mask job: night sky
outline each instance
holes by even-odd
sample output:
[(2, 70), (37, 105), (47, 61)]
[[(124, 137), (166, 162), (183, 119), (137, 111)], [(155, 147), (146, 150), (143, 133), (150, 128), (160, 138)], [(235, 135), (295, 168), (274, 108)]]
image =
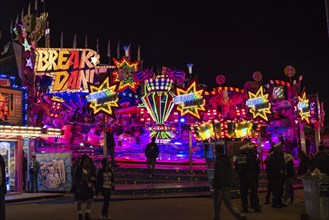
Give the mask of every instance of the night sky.
[[(329, 97), (328, 80), (323, 80), (329, 76), (329, 41), (326, 20), (325, 0), (290, 0), (264, 1), (246, 0), (224, 1), (212, 0), (196, 1), (162, 0), (89, 1), (73, 0), (45, 0), (45, 8), (48, 13), (51, 31), (51, 47), (60, 47), (60, 36), (62, 31), (64, 36), (64, 47), (72, 47), (73, 37), (77, 33), (77, 47), (84, 48), (85, 36), (88, 36), (88, 47), (96, 51), (96, 42), (98, 37), (101, 57), (101, 63), (108, 64), (107, 49), (107, 42), (111, 40), (111, 55), (116, 58), (116, 50), (119, 40), (121, 46), (120, 55), (124, 54), (123, 46), (131, 43), (132, 51), (132, 60), (136, 59), (138, 45), (140, 45), (144, 67), (169, 66), (188, 72), (187, 63), (193, 63), (193, 76), (197, 75), (199, 82), (207, 85), (208, 91), (217, 86), (215, 79), (218, 74), (226, 75), (226, 81), (224, 85), (242, 88), (245, 82), (252, 79), (252, 73), (259, 70), (263, 75), (264, 84), (271, 79), (290, 80), (282, 71), (287, 64), (295, 67), (297, 72), (293, 79), (303, 74), (302, 84), (308, 94), (319, 93), (320, 102), (324, 102), (327, 115), (326, 119), (329, 123)], [(0, 52), (9, 39), (9, 29), (11, 20), (15, 21), (17, 14), (20, 15), (23, 8), (27, 11), (28, 1), (18, 0), (0, 0), (0, 29), (3, 35), (0, 41)], [(39, 2), (38, 7), (39, 13), (43, 11), (43, 3)], [(34, 13), (34, 0), (30, 10)]]

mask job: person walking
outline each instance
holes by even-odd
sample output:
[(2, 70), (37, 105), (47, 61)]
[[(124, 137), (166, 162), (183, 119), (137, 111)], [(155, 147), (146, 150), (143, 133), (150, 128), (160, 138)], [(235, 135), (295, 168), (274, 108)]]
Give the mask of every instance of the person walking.
[(115, 190), (114, 179), (114, 175), (109, 162), (107, 158), (103, 158), (102, 163), (102, 168), (98, 170), (97, 178), (97, 182), (96, 195), (98, 195), (100, 191), (103, 197), (103, 202), (101, 214), (101, 219), (110, 219), (112, 218), (108, 216), (109, 204), (110, 204), (111, 192), (113, 190)]
[(7, 192), (6, 179), (5, 166), (5, 162), (1, 154), (0, 155), (0, 218), (1, 220), (5, 220), (6, 219), (5, 210), (5, 195)]
[(213, 184), (214, 192), (214, 220), (220, 220), (221, 208), (221, 204), (223, 200), (227, 208), (233, 216), (237, 219), (245, 220), (247, 217), (240, 213), (237, 208), (232, 205), (231, 198), (231, 192), (233, 181), (233, 169), (232, 162), (226, 153), (224, 145), (219, 145), (219, 144), (215, 146), (216, 160), (215, 159), (214, 174)]
[(94, 190), (94, 186), (92, 170), (92, 166), (89, 159), (88, 155), (84, 154), (81, 158), (81, 164), (77, 165), (74, 177), (74, 189), (73, 189), (75, 201), (77, 202), (77, 210), (78, 218), (79, 220), (83, 220), (82, 204), (86, 203), (85, 216), (84, 220), (90, 220), (91, 211), (91, 207), (93, 198)]
[(40, 166), (39, 162), (36, 160), (36, 156), (34, 153), (32, 156), (32, 160), (30, 166), (30, 171), (29, 169), (30, 175), (30, 181), (31, 187), (30, 192), (34, 192), (38, 193), (38, 178), (39, 174)]
[(111, 127), (107, 129), (106, 137), (107, 151), (109, 152), (106, 152), (110, 155), (111, 161), (111, 166), (115, 168), (120, 166), (115, 162), (115, 147), (116, 145), (113, 130)]
[(156, 160), (159, 154), (159, 148), (157, 144), (156, 142), (155, 144), (156, 138), (157, 137), (153, 136), (150, 143), (146, 146), (145, 153), (145, 155), (147, 159), (146, 161), (147, 165), (148, 172), (151, 178), (154, 172), (155, 168)]

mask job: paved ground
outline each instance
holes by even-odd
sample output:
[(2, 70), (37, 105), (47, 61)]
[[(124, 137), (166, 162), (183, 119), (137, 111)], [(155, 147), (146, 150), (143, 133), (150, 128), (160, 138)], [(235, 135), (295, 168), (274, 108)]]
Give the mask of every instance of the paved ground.
[[(145, 220), (209, 220), (213, 219), (213, 206), (211, 197), (199, 197), (195, 198), (176, 198), (154, 199), (130, 200), (122, 200), (112, 201), (110, 205), (110, 215), (113, 220), (126, 220), (130, 219)], [(18, 202), (11, 202), (6, 204), (6, 212), (7, 220), (16, 220), (20, 219), (29, 220), (65, 220), (78, 219), (75, 211), (76, 205), (73, 203), (71, 195), (35, 200), (30, 200)], [(295, 190), (296, 198), (296, 203), (284, 208), (277, 209), (267, 205), (263, 205), (261, 213), (246, 213), (248, 219), (257, 220), (269, 220), (273, 219), (282, 220), (299, 220), (301, 214), (305, 212), (304, 194), (302, 189)], [(102, 201), (94, 201), (92, 208), (92, 219), (96, 220), (101, 209)], [(223, 204), (222, 213), (222, 219), (229, 220), (233, 219)], [(236, 207), (241, 208), (240, 199), (233, 199), (233, 202)], [(259, 195), (262, 205), (264, 201), (264, 193), (260, 193)]]

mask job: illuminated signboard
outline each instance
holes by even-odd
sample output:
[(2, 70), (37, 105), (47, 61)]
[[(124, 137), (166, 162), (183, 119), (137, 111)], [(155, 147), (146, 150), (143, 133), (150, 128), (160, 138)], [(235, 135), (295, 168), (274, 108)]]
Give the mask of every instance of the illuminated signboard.
[(93, 108), (93, 113), (96, 114), (100, 112), (101, 111), (113, 117), (115, 117), (114, 113), (113, 108), (119, 107), (118, 102), (119, 99), (116, 91), (118, 84), (110, 85), (109, 80), (107, 77), (100, 86), (96, 86), (92, 84), (89, 84), (89, 88), (90, 94), (86, 97), (88, 102), (90, 102), (89, 106), (92, 110)]
[(265, 121), (269, 121), (268, 120), (267, 114), (271, 114), (270, 108), (271, 110), (271, 105), (269, 102), (268, 98), (268, 94), (264, 94), (263, 91), (263, 87), (261, 86), (255, 94), (249, 91), (248, 90), (248, 95), (249, 99), (246, 102), (246, 104), (249, 108), (249, 112), (252, 113), (253, 118), (259, 117), (265, 120)]
[(309, 101), (306, 97), (306, 93), (304, 92), (303, 91), (302, 97), (298, 96), (298, 102), (297, 107), (299, 111), (299, 115), (300, 115), (302, 121), (304, 120), (308, 123), (309, 123), (310, 111), (309, 105)]
[(274, 99), (283, 99), (285, 98), (284, 91), (284, 87), (282, 86), (276, 86), (273, 88), (272, 95)]
[(242, 122), (237, 122), (235, 126), (235, 137), (237, 138), (250, 137), (252, 133), (253, 123), (249, 121), (244, 121)]
[(96, 51), (89, 49), (75, 49), (53, 48), (36, 48), (35, 52), (36, 58), (34, 69), (36, 75), (50, 75), (53, 79), (50, 91), (52, 93), (69, 91), (72, 92), (88, 92), (88, 83), (94, 83), (95, 77), (96, 74), (105, 73), (107, 72), (109, 68), (114, 68), (111, 66), (97, 66), (100, 56)]
[(2, 82), (0, 86), (0, 125), (15, 125), (19, 126), (21, 125), (25, 125), (27, 119), (26, 116), (26, 108), (27, 110), (26, 101), (27, 97), (26, 96), (26, 90), (21, 89), (15, 84), (16, 80), (16, 77), (4, 74), (0, 74), (0, 82)]
[(176, 96), (174, 100), (175, 104), (177, 104), (177, 110), (181, 112), (181, 116), (188, 114), (195, 118), (199, 120), (200, 118), (200, 111), (205, 111), (204, 104), (205, 106), (205, 101), (203, 97), (204, 91), (204, 89), (197, 89), (197, 83), (194, 79), (191, 84), (185, 89), (177, 86), (176, 89)]
[(120, 92), (124, 91), (125, 89), (130, 88), (135, 94), (139, 83), (134, 81), (133, 78), (133, 73), (137, 71), (139, 67), (139, 61), (132, 62), (130, 61), (125, 57), (124, 57), (120, 60), (113, 59), (115, 67), (118, 69), (114, 71), (113, 70), (112, 76), (113, 74), (113, 82), (115, 83), (119, 83), (119, 85), (117, 91)]

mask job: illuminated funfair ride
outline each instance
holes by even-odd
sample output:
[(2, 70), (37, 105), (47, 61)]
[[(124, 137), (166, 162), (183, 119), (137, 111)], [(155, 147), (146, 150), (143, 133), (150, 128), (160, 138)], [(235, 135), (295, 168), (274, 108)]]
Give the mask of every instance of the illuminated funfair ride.
[[(260, 151), (265, 152), (270, 148), (270, 141), (277, 143), (282, 136), (285, 141), (285, 147), (289, 150), (300, 148), (306, 152), (305, 142), (304, 127), (312, 122), (315, 128), (323, 126), (324, 115), (323, 108), (323, 104), (319, 104), (318, 96), (313, 94), (306, 96), (305, 89), (301, 89), (302, 75), (292, 82), (287, 82), (280, 80), (271, 80), (266, 84), (262, 85), (262, 74), (258, 71), (252, 74), (254, 81), (247, 81), (244, 86), (244, 89), (222, 86), (225, 81), (225, 76), (221, 75), (217, 76), (216, 80), (220, 87), (215, 88), (211, 91), (205, 93), (207, 111), (203, 118), (203, 121), (192, 124), (191, 128), (196, 139), (205, 142), (221, 140), (241, 140), (245, 138), (251, 138), (258, 146)], [(295, 71), (293, 67), (289, 65), (284, 70), (285, 74), (291, 78)], [(316, 137), (316, 145), (318, 145), (320, 138)], [(315, 136), (319, 134), (317, 130)], [(234, 147), (233, 143), (230, 147)]]
[[(115, 117), (121, 110), (132, 109), (128, 116), (135, 114), (140, 118), (142, 109), (150, 116), (143, 124), (150, 129), (150, 135), (157, 137), (159, 143), (167, 143), (174, 138), (182, 138), (177, 133), (177, 128), (181, 126), (180, 119), (184, 117), (196, 141), (202, 142), (214, 139), (242, 139), (246, 137), (250, 137), (257, 140), (260, 147), (265, 145), (262, 139), (270, 139), (277, 141), (278, 136), (283, 136), (287, 142), (293, 143), (297, 136), (298, 147), (305, 149), (304, 130), (305, 125), (313, 124), (317, 133), (315, 140), (319, 142), (319, 129), (323, 124), (324, 119), (323, 104), (320, 105), (317, 94), (306, 95), (305, 89), (301, 89), (302, 76), (292, 82), (291, 80), (295, 73), (293, 66), (287, 66), (283, 72), (290, 78), (290, 82), (271, 80), (267, 84), (263, 84), (261, 72), (254, 72), (253, 77), (254, 81), (246, 82), (243, 89), (224, 86), (226, 76), (220, 75), (216, 77), (216, 81), (220, 86), (208, 92), (194, 80), (187, 80), (185, 72), (164, 67), (160, 70), (140, 69), (139, 61), (131, 61), (127, 49), (125, 55), (120, 59), (113, 59), (114, 65), (99, 65), (100, 56), (97, 51), (86, 48), (82, 49), (72, 48), (50, 48), (49, 33), (46, 12), (37, 18), (29, 13), (21, 19), (23, 24), (17, 23), (13, 29), (16, 36), (13, 44), (18, 65), (18, 71), (22, 78), (22, 83), (27, 92), (26, 121), (27, 126), (39, 126), (63, 130), (64, 134), (53, 138), (43, 138), (47, 143), (67, 145), (102, 145), (104, 120), (101, 116), (92, 114), (91, 109), (87, 109), (88, 104), (95, 112), (101, 105), (105, 108), (108, 103), (116, 107), (116, 103), (112, 102), (114, 97), (121, 109), (114, 111), (109, 111), (113, 117), (108, 123), (110, 126), (114, 124), (120, 125), (121, 116)], [(116, 83), (115, 91), (91, 91), (89, 85), (93, 85), (95, 90), (106, 79), (109, 88)], [(38, 47), (38, 41), (45, 36), (45, 47)], [(26, 22), (32, 19), (38, 22)], [(137, 149), (142, 152), (141, 147)]]

